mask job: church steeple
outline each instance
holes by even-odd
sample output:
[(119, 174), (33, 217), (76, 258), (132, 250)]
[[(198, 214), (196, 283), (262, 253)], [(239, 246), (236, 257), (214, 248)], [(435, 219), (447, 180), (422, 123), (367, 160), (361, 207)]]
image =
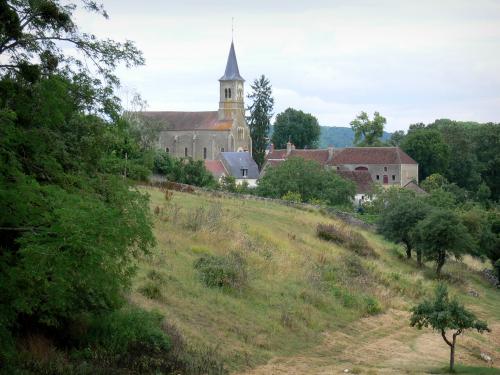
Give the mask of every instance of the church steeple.
[(227, 62), (225, 72), (223, 76), (218, 80), (221, 81), (245, 81), (241, 76), (239, 72), (238, 65), (235, 52), (234, 45), (233, 41), (232, 40)]
[(244, 84), (245, 80), (240, 75), (233, 42), (232, 40), (224, 74), (219, 80), (220, 86), (219, 120), (229, 120), (245, 114), (244, 103)]

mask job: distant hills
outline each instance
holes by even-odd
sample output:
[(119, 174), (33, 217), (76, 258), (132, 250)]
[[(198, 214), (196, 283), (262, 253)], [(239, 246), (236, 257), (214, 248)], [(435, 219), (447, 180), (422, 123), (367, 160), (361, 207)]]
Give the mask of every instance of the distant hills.
[[(320, 142), (319, 147), (324, 148), (331, 146), (340, 148), (341, 147), (348, 147), (353, 145), (354, 137), (354, 133), (352, 129), (348, 127), (328, 126), (321, 126)], [(382, 139), (383, 141), (387, 140), (391, 137), (392, 133), (384, 132)]]
[[(350, 127), (330, 126), (320, 126), (321, 130), (320, 137), (319, 148), (326, 148), (329, 146), (337, 147), (337, 148), (353, 146), (354, 137), (354, 133)], [(387, 140), (391, 137), (392, 133), (386, 132), (384, 131), (382, 138), (383, 142)], [(272, 137), (273, 127), (272, 125), (268, 137)]]

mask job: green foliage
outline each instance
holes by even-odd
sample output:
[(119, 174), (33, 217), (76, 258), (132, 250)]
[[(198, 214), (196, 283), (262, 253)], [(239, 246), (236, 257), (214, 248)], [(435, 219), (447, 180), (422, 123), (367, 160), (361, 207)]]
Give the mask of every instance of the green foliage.
[(254, 102), (249, 107), (250, 116), (247, 119), (250, 130), (250, 134), (252, 139), (252, 156), (260, 170), (265, 160), (265, 153), (268, 141), (267, 136), (270, 129), (270, 121), (273, 114), (274, 100), (272, 96), (272, 88), (269, 80), (263, 74), (251, 84), (252, 93), (247, 96)]
[(147, 351), (168, 351), (171, 346), (169, 338), (161, 329), (162, 315), (156, 312), (149, 312), (137, 308), (129, 307), (93, 317), (86, 335), (85, 340), (87, 344), (93, 347), (100, 348), (108, 353), (117, 354), (124, 354), (139, 347)]
[(474, 247), (473, 239), (461, 221), (459, 216), (453, 211), (445, 209), (436, 209), (426, 216), (426, 218), (418, 222), (414, 231), (414, 240), (417, 248), (423, 252), (425, 258), (436, 262), (437, 267), (436, 272), (439, 277), (446, 259), (452, 256), (459, 258), (464, 254), (469, 253), (473, 253)]
[(220, 186), (221, 190), (235, 193), (237, 190), (236, 180), (234, 176), (230, 175), (228, 176), (223, 176), (220, 182)]
[[(435, 291), (435, 296), (433, 300), (426, 300), (411, 309), (410, 325), (419, 329), (426, 327), (430, 327), (434, 330), (438, 331), (442, 336), (444, 341), (449, 345), (451, 350), (450, 363), (450, 371), (453, 372), (454, 368), (454, 354), (456, 342), (456, 337), (468, 329), (472, 329), (476, 330), (480, 333), (490, 330), (485, 322), (477, 319), (475, 315), (469, 311), (455, 299), (450, 299), (448, 295), (448, 291), (445, 284), (439, 284)], [(451, 341), (445, 334), (450, 330), (456, 331), (452, 335)]]
[[(385, 201), (385, 209), (381, 212), (377, 226), (379, 232), (386, 238), (397, 243), (402, 243), (406, 246), (407, 256), (410, 259), (412, 250), (415, 246), (413, 236), (413, 231), (417, 223), (426, 217), (430, 209), (422, 200), (411, 194), (401, 194)], [(420, 255), (418, 258), (420, 264)]]
[(246, 261), (240, 253), (236, 252), (232, 252), (225, 256), (208, 255), (200, 258), (194, 263), (194, 267), (199, 273), (201, 280), (206, 286), (239, 290), (243, 289), (247, 284), (248, 277)]
[(191, 158), (178, 158), (170, 156), (168, 153), (162, 151), (158, 151), (154, 160), (154, 172), (164, 176), (170, 181), (203, 187), (215, 187), (216, 182), (212, 175), (205, 167), (203, 160), (194, 160)]
[(445, 177), (438, 173), (433, 173), (420, 183), (420, 187), (429, 193), (437, 189), (444, 189), (449, 183), (449, 182)]
[(349, 204), (355, 193), (355, 187), (352, 182), (344, 180), (334, 170), (327, 170), (318, 163), (314, 161), (305, 160), (301, 158), (290, 158), (277, 166), (268, 168), (264, 176), (262, 177), (256, 190), (257, 194), (264, 196), (275, 198), (280, 198), (289, 192), (300, 194), (303, 201), (308, 202), (315, 199), (318, 199), (330, 205), (336, 205)]
[(277, 149), (282, 148), (286, 148), (286, 145), (289, 141), (299, 149), (309, 148), (317, 148), (320, 134), (320, 127), (317, 120), (313, 115), (302, 112), (304, 111), (288, 108), (283, 112), (278, 114), (273, 127), (272, 142)]
[(404, 151), (419, 163), (419, 180), (422, 181), (427, 177), (434, 173), (443, 173), (447, 168), (449, 164), (450, 152), (450, 148), (446, 143), (441, 133), (437, 130), (433, 129), (418, 128), (413, 130), (410, 130), (400, 145)]
[(288, 191), (288, 192), (281, 197), (281, 199), (287, 201), (297, 203), (303, 202), (302, 201), (301, 193)]
[(383, 135), (384, 126), (386, 123), (386, 119), (377, 112), (374, 112), (373, 120), (370, 120), (366, 112), (362, 111), (350, 124), (353, 131), (355, 135), (354, 138), (354, 144), (357, 146), (382, 146), (380, 139)]

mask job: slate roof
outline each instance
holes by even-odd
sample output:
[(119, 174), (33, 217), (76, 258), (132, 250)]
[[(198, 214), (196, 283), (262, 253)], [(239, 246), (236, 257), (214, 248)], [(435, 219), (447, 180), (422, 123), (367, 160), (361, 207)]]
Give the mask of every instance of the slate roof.
[(232, 80), (245, 81), (241, 76), (239, 72), (238, 65), (237, 61), (233, 42), (231, 42), (231, 45), (226, 66), (225, 72), (224, 75), (218, 80), (221, 81)]
[[(220, 158), (228, 172), (237, 179), (259, 179), (259, 174), (258, 167), (249, 152), (220, 152)], [(243, 177), (242, 174), (241, 169), (247, 169), (248, 173), (246, 177)]]
[(341, 149), (336, 152), (332, 161), (330, 164), (336, 165), (343, 164), (416, 164), (418, 163), (414, 160), (402, 150), (398, 147), (349, 147)]
[(373, 188), (373, 181), (371, 175), (368, 171), (364, 170), (360, 171), (348, 171), (340, 170), (336, 172), (343, 178), (351, 181), (355, 183), (356, 187), (356, 194), (362, 194), (371, 192)]
[(204, 160), (204, 164), (206, 169), (217, 179), (218, 179), (223, 176), (228, 174), (223, 164), (220, 160)]
[(228, 120), (218, 121), (218, 111), (187, 112), (169, 111), (144, 111), (136, 114), (141, 118), (152, 121), (157, 121), (164, 125), (165, 130), (185, 131), (200, 130), (225, 131), (232, 129), (232, 120)]

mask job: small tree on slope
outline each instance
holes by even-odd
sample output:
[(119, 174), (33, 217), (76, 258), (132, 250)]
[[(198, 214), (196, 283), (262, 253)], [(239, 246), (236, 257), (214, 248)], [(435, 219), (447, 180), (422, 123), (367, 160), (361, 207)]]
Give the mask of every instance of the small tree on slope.
[[(467, 329), (474, 329), (481, 333), (486, 331), (490, 332), (486, 322), (477, 319), (475, 315), (469, 311), (455, 299), (450, 300), (446, 286), (440, 283), (436, 288), (434, 300), (425, 300), (420, 304), (411, 309), (412, 315), (410, 319), (410, 325), (419, 329), (423, 327), (430, 327), (440, 333), (443, 339), (450, 348), (450, 372), (454, 372), (454, 357), (457, 337)], [(449, 330), (453, 331), (451, 339), (446, 335)]]

